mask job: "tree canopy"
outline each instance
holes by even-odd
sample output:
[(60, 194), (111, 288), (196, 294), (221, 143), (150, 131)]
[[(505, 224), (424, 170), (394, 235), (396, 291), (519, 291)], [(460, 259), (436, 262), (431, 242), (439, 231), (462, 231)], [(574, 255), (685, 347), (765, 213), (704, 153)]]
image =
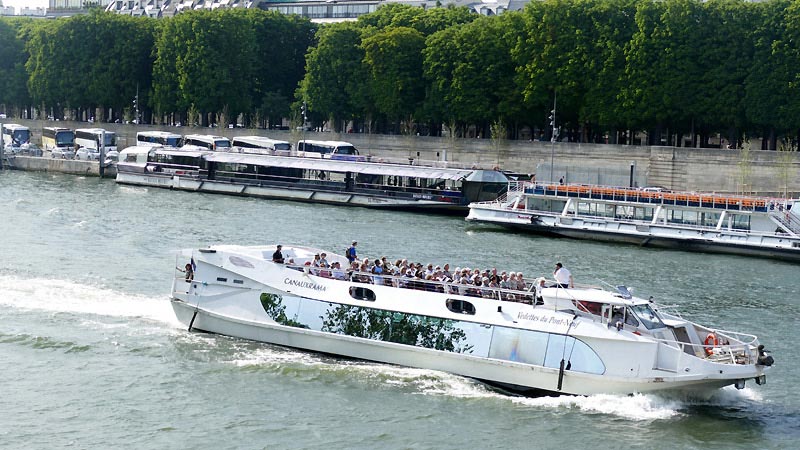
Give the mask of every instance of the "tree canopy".
[(615, 135), (630, 142), (631, 131), (646, 130), (653, 143), (683, 144), (682, 136), (691, 136), (692, 145), (704, 145), (712, 135), (721, 134), (734, 143), (748, 137), (765, 137), (768, 148), (775, 148), (780, 137), (798, 138), (800, 118), (800, 0), (770, 0), (762, 2), (731, 0), (543, 0), (530, 3), (521, 11), (486, 17), (458, 7), (426, 8), (390, 3), (356, 21), (317, 25), (304, 18), (251, 9), (189, 11), (167, 19), (134, 18), (100, 12), (48, 21), (0, 18), (0, 103), (11, 109), (35, 108), (41, 113), (100, 114), (110, 121), (129, 109), (137, 91), (146, 120), (194, 120), (229, 123), (240, 117), (257, 126), (297, 116), (300, 102), (306, 101), (312, 122), (329, 121), (338, 130), (346, 122), (377, 124), (378, 132), (398, 132), (406, 122), (424, 123), (426, 132), (437, 134), (445, 123), (488, 135), (491, 124), (499, 125), (513, 134), (550, 132), (548, 117), (554, 102), (562, 139), (596, 143)]

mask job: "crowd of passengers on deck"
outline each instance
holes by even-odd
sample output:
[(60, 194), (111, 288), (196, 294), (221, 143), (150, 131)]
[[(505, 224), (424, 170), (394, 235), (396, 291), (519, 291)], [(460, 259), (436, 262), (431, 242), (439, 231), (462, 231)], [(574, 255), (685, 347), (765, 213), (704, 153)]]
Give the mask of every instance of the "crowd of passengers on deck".
[(450, 264), (439, 265), (410, 262), (406, 259), (398, 259), (392, 262), (385, 257), (372, 260), (370, 258), (356, 259), (344, 269), (338, 261), (328, 262), (326, 253), (315, 254), (313, 260), (305, 262), (303, 266), (296, 265), (293, 259), (287, 259), (286, 264), (298, 270), (306, 270), (313, 275), (328, 278), (362, 283), (461, 295), (475, 297), (498, 299), (530, 303), (536, 298), (539, 304), (541, 296), (539, 289), (545, 286), (545, 278), (539, 278), (533, 283), (527, 283), (522, 272), (497, 272), (496, 268), (482, 270), (477, 268), (457, 267), (451, 271)]

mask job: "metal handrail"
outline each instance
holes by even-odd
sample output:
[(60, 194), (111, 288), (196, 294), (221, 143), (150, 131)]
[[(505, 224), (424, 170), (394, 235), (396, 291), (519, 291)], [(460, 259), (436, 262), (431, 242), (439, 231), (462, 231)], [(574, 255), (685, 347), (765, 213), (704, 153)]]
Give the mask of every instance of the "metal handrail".
[[(296, 264), (292, 265), (286, 264), (288, 268), (305, 272), (315, 276), (321, 276), (325, 278), (334, 278), (330, 276), (322, 276), (319, 272), (338, 270), (344, 273), (347, 281), (369, 284), (374, 284), (376, 278), (392, 281), (391, 287), (403, 288), (416, 290), (424, 290), (430, 292), (439, 292), (435, 287), (442, 287), (442, 293), (478, 298), (482, 298), (520, 303), (529, 300), (525, 297), (531, 297), (531, 300), (535, 300), (535, 292), (531, 290), (533, 287), (532, 283), (526, 282), (526, 290), (508, 289), (451, 282), (446, 282), (435, 280), (429, 280), (384, 274), (376, 274), (369, 272), (354, 271), (342, 268), (338, 269), (324, 268)], [(478, 296), (461, 293), (461, 289), (476, 290), (482, 295)], [(356, 276), (369, 281), (356, 281)], [(422, 289), (410, 286), (422, 286)], [(487, 292), (491, 295), (485, 297)], [(523, 295), (522, 299), (516, 298)], [(390, 285), (380, 284), (386, 286)]]

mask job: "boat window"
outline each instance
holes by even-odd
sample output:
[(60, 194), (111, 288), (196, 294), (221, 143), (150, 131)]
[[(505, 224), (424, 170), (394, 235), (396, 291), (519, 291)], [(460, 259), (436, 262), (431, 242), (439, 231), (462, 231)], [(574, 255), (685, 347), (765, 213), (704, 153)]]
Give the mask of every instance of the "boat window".
[(653, 208), (641, 207), (636, 207), (635, 210), (635, 218), (641, 220), (652, 220), (654, 211)]
[(581, 341), (571, 336), (550, 334), (547, 344), (544, 366), (550, 368), (559, 369), (562, 358), (569, 363), (569, 370), (572, 371), (597, 374), (603, 374), (605, 370), (604, 364), (597, 354), (587, 345)]
[(464, 314), (474, 315), (476, 312), (474, 305), (471, 303), (463, 300), (453, 299), (449, 299), (446, 301), (446, 305), (449, 310), (455, 313)]
[(369, 301), (375, 301), (376, 297), (373, 291), (364, 287), (352, 286), (349, 290), (350, 296), (356, 300)]
[(597, 302), (585, 301), (577, 300), (573, 300), (574, 305), (575, 304), (579, 311), (584, 312), (595, 315), (600, 315), (602, 304)]
[(631, 306), (631, 309), (641, 321), (645, 326), (646, 328), (651, 329), (661, 328), (665, 327), (664, 323), (660, 319), (654, 310), (647, 304), (643, 304), (639, 305)]
[(489, 351), (489, 357), (492, 358), (542, 366), (544, 362), (549, 333), (516, 329), (498, 326), (494, 328)]
[(228, 281), (227, 278), (221, 277), (217, 277), (216, 280), (220, 282), (226, 282)]
[(750, 215), (735, 214), (733, 217), (733, 229), (740, 230), (746, 230), (744, 231), (750, 230)]
[(715, 227), (719, 221), (721, 215), (720, 213), (716, 213), (702, 212), (701, 215), (702, 219), (701, 221), (703, 226)]

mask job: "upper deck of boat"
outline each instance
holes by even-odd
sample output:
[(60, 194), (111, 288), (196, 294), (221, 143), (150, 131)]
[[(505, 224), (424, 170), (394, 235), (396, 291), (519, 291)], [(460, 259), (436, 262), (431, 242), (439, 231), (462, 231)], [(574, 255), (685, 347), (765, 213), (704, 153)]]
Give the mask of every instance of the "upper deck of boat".
[(785, 208), (789, 209), (794, 201), (789, 199), (726, 194), (687, 192), (673, 192), (673, 191), (577, 184), (568, 184), (564, 185), (552, 183), (524, 182), (510, 182), (508, 192), (508, 198), (521, 193), (528, 195), (584, 199), (620, 203), (627, 203), (663, 205), (759, 212), (766, 212), (779, 208)]

